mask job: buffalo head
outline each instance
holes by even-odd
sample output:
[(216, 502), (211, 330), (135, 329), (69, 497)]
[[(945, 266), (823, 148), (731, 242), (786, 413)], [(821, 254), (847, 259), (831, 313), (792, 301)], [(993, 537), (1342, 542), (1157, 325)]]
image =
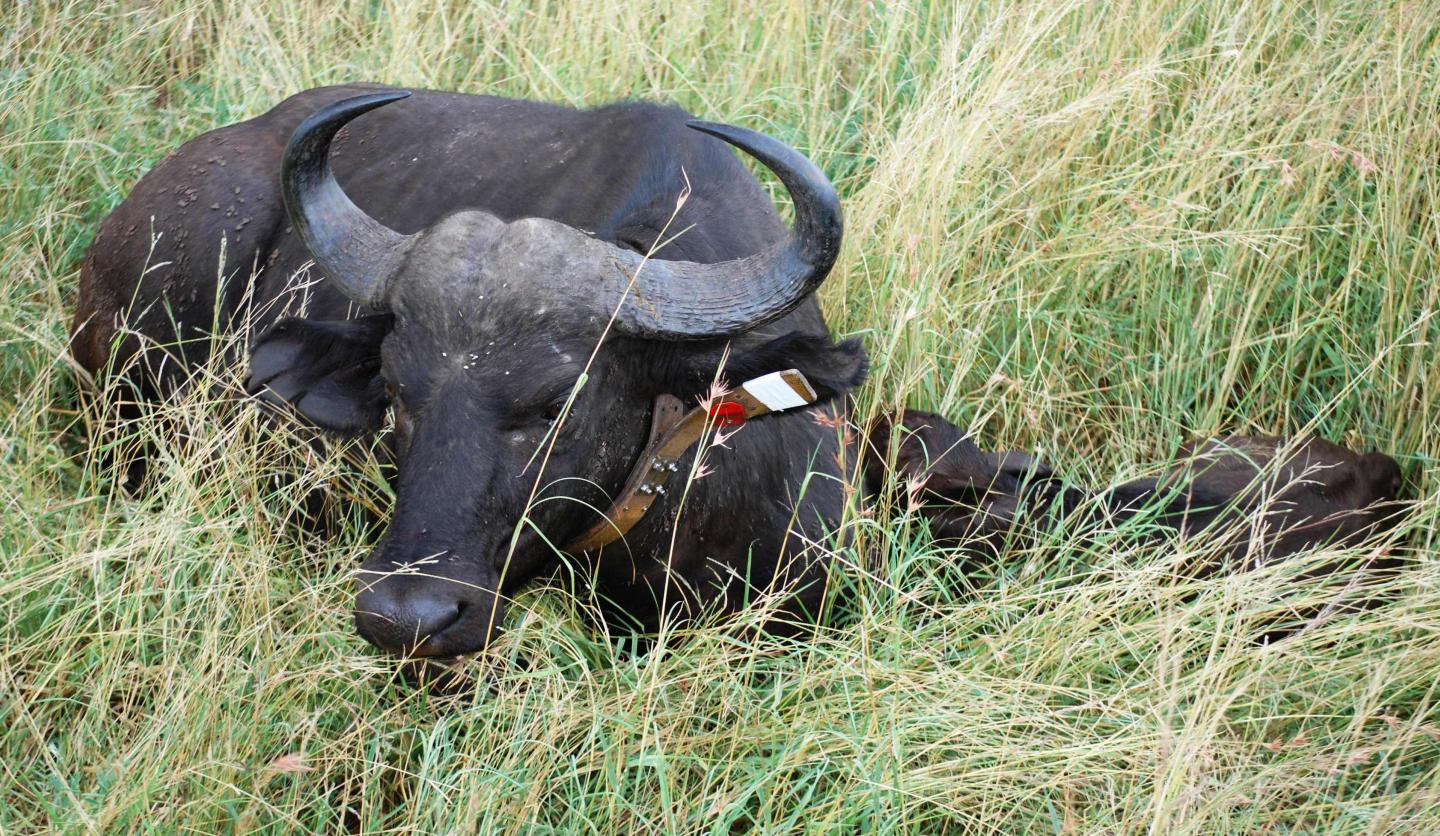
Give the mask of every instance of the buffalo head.
[[(1247, 520), (1257, 519), (1266, 531), (1261, 558), (1275, 558), (1321, 544), (1352, 545), (1399, 522), (1401, 471), (1394, 458), (1378, 453), (1361, 454), (1314, 436), (1293, 443), (1277, 437), (1230, 436), (1187, 445), (1181, 451), (1180, 461), (1156, 486), (1161, 493), (1179, 488), (1183, 491), (1183, 513), (1169, 515), (1172, 521), (1178, 517), (1186, 531), (1209, 527), (1244, 514)], [(1237, 557), (1251, 549), (1243, 542), (1232, 550)]]
[[(392, 409), (400, 468), (393, 519), (380, 544), (364, 562), (355, 615), (360, 634), (387, 651), (423, 656), (447, 656), (483, 649), (502, 616), (504, 596), (548, 566), (557, 547), (589, 526), (623, 480), (645, 440), (647, 410), (658, 393), (698, 394), (712, 377), (728, 342), (795, 309), (825, 279), (839, 251), (842, 227), (837, 195), (819, 170), (796, 151), (767, 136), (737, 127), (689, 123), (753, 155), (779, 176), (795, 204), (794, 228), (771, 248), (737, 260), (712, 264), (656, 260), (555, 221), (533, 217), (507, 221), (485, 211), (459, 210), (413, 235), (400, 234), (369, 217), (346, 196), (331, 173), (328, 157), (333, 136), (351, 119), (409, 94), (389, 92), (346, 99), (314, 113), (297, 129), (285, 153), (281, 188), (291, 220), (323, 273), (366, 312), (341, 323), (283, 319), (259, 342), (251, 358), (251, 389), (285, 401), (322, 428), (350, 432), (376, 431)], [(762, 373), (794, 366), (807, 373), (823, 398), (847, 387), (864, 361), (857, 345), (831, 343), (827, 335), (790, 333), (767, 342), (754, 340), (728, 363), (733, 373)]]

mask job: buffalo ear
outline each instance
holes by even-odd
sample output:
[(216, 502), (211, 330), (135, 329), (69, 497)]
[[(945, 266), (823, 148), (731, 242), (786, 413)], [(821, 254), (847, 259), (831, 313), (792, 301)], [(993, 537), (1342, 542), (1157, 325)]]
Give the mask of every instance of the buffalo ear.
[(343, 434), (359, 434), (381, 430), (388, 400), (380, 373), (380, 345), (393, 320), (389, 315), (371, 315), (352, 320), (312, 320), (292, 317), (280, 320), (255, 342), (250, 357), (250, 373), (245, 384), (246, 392), (271, 405), (289, 409), (317, 428)]
[(891, 472), (887, 462), (892, 444), (896, 448), (893, 471), (897, 482), (912, 484), (922, 493), (974, 508), (989, 504), (992, 515), (997, 507), (1008, 507), (1012, 515), (1022, 497), (1048, 504), (1058, 496), (1076, 504), (1082, 497), (1079, 492), (1064, 485), (1049, 466), (1030, 455), (1019, 451), (983, 452), (965, 432), (939, 414), (907, 409), (897, 418), (883, 414), (870, 429), (864, 452), (866, 482), (873, 494), (882, 491)]
[(733, 386), (769, 373), (794, 368), (806, 376), (821, 402), (846, 393), (864, 382), (868, 368), (868, 358), (861, 342), (855, 338), (833, 343), (828, 336), (793, 333), (778, 338), (730, 358), (724, 370), (724, 377)]
[(938, 414), (906, 409), (897, 421), (890, 415), (881, 416), (870, 431), (865, 453), (867, 476), (876, 490), (883, 486), (888, 471), (887, 462), (892, 444), (896, 446), (894, 472), (900, 481), (908, 481), (922, 485), (924, 490), (956, 499), (980, 496), (1002, 476), (1001, 466), (993, 454), (983, 454), (972, 439), (956, 426)]

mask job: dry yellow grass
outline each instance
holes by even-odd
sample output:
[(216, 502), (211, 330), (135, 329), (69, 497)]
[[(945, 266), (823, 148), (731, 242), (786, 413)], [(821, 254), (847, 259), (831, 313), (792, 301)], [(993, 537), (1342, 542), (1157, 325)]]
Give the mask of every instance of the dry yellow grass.
[[(0, 9), (0, 392), (0, 830), (246, 830), (722, 832), (895, 830), (913, 832), (1434, 832), (1440, 829), (1440, 628), (1440, 323), (1440, 7), (1432, 0), (1404, 4), (1121, 0), (1111, 3), (736, 3), (208, 2), (22, 2)], [(906, 403), (951, 414), (990, 446), (1040, 450), (1060, 471), (1102, 485), (1131, 475), (1194, 433), (1311, 431), (1399, 457), (1418, 507), (1384, 547), (1405, 564), (1393, 577), (1360, 581), (1386, 601), (1267, 647), (1251, 640), (1269, 620), (1335, 594), (1300, 574), (1332, 553), (1261, 571), (1189, 583), (1170, 571), (1188, 555), (1077, 539), (1060, 530), (991, 573), (965, 578), (902, 517), (877, 519), (866, 534), (883, 559), (843, 570), (855, 593), (831, 629), (795, 647), (742, 639), (718, 625), (638, 659), (588, 625), (583, 602), (552, 588), (522, 598), (476, 694), (453, 700), (410, 690), (349, 629), (349, 584), (366, 532), (345, 524), (329, 538), (302, 537), (284, 521), (310, 487), (383, 501), (383, 489), (339, 468), (339, 455), (302, 463), (296, 447), (261, 435), (246, 407), (196, 396), (165, 411), (191, 438), (158, 459), (154, 491), (127, 498), (96, 448), (169, 433), (150, 419), (119, 441), (97, 439), (80, 419), (64, 333), (78, 259), (99, 221), (144, 171), (190, 135), (258, 113), (296, 89), (351, 79), (594, 104), (627, 96), (676, 100), (699, 115), (766, 129), (806, 150), (840, 185), (849, 219), (846, 252), (823, 297), (837, 329), (865, 336), (876, 363), (861, 409)], [(233, 387), (236, 369), (208, 371)]]

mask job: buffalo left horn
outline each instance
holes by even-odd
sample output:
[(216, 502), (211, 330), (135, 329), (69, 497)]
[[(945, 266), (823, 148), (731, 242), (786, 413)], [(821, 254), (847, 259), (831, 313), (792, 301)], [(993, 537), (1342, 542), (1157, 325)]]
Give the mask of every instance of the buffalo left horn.
[(839, 254), (844, 227), (839, 201), (833, 186), (819, 169), (797, 150), (765, 134), (732, 125), (690, 121), (688, 127), (715, 136), (751, 155), (776, 174), (786, 188), (795, 207), (795, 223), (786, 238), (767, 249), (747, 257), (716, 263), (648, 260), (630, 251), (620, 251), (618, 259), (622, 267), (620, 281), (627, 284), (634, 278), (629, 297), (616, 318), (619, 329), (633, 336), (667, 340), (686, 340), (725, 337), (753, 329), (787, 314), (821, 285)]
[(333, 176), (329, 161), (330, 145), (336, 133), (350, 121), (368, 111), (409, 96), (407, 90), (362, 95), (333, 103), (312, 114), (297, 128), (284, 152), (281, 170), (281, 190), (289, 217), (314, 259), (348, 298), (375, 309), (384, 309), (386, 288), (417, 236), (400, 234), (371, 218), (348, 198)]

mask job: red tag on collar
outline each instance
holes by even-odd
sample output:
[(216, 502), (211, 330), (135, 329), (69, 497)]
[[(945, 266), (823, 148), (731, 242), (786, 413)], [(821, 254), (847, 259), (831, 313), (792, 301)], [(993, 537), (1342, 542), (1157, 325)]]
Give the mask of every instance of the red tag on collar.
[(717, 426), (724, 427), (737, 427), (743, 425), (746, 420), (745, 409), (742, 404), (732, 401), (720, 401), (710, 405), (709, 416), (714, 419)]

